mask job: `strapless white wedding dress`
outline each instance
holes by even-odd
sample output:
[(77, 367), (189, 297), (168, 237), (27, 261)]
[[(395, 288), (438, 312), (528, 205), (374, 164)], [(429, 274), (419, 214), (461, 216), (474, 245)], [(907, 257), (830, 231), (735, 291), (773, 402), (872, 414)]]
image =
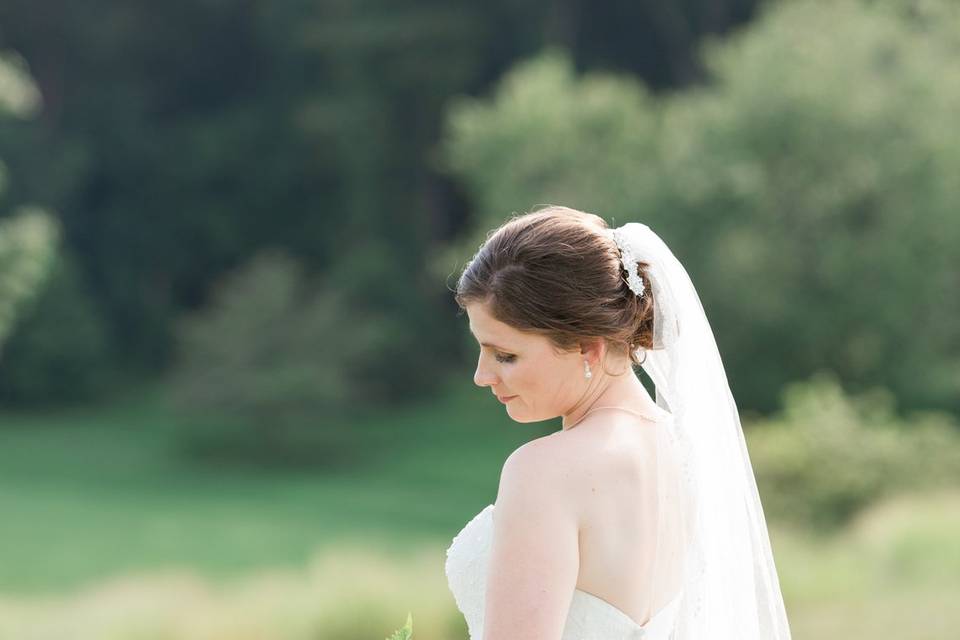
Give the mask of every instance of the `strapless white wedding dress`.
[[(491, 546), (494, 503), (490, 504), (468, 522), (456, 536), (447, 551), (445, 570), (449, 586), (458, 608), (464, 614), (471, 640), (482, 640), (485, 605), (486, 577)], [(605, 600), (580, 589), (575, 588), (561, 640), (669, 640), (672, 636), (682, 596), (682, 592), (650, 618), (646, 624), (640, 625), (622, 611)]]

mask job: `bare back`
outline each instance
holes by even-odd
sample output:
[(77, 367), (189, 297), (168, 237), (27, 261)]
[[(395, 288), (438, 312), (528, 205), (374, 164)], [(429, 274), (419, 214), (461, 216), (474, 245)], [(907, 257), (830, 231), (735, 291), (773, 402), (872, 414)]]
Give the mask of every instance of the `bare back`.
[(677, 595), (682, 580), (683, 512), (679, 495), (679, 468), (663, 421), (656, 422), (625, 411), (613, 410), (590, 415), (574, 428), (551, 434), (559, 463), (571, 470), (564, 485), (579, 522), (580, 568), (576, 587), (605, 600), (642, 625)]

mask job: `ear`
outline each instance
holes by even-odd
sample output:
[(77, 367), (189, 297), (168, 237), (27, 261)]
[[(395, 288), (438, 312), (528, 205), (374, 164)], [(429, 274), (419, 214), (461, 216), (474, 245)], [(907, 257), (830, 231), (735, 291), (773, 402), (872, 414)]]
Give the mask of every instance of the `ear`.
[(581, 358), (588, 361), (591, 366), (599, 364), (602, 360), (606, 351), (606, 343), (601, 339), (586, 341), (581, 341)]

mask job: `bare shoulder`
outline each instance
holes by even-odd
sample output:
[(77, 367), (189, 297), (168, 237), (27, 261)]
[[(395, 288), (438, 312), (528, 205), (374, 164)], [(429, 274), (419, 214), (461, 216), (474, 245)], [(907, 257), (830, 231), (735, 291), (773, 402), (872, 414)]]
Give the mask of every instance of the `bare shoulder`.
[(501, 484), (511, 481), (532, 480), (540, 477), (545, 473), (549, 473), (553, 467), (549, 462), (556, 451), (555, 443), (549, 439), (549, 435), (526, 442), (517, 448), (506, 458), (501, 471)]
[(504, 463), (504, 468), (522, 468), (534, 472), (550, 474), (565, 470), (570, 472), (570, 466), (578, 460), (576, 453), (577, 442), (573, 439), (561, 437), (560, 433), (556, 432), (528, 441), (513, 451)]
[(587, 471), (588, 458), (577, 452), (575, 440), (558, 437), (557, 432), (527, 442), (513, 451), (504, 462), (500, 477), (500, 488), (498, 496), (503, 493), (521, 491), (535, 495), (539, 499), (555, 499), (562, 500), (569, 498), (570, 490)]

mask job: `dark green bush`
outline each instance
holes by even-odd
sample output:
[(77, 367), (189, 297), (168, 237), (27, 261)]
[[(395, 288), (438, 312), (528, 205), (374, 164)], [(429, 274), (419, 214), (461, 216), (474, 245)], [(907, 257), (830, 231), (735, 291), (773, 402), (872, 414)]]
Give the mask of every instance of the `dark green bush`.
[[(37, 292), (43, 288), (50, 273), (58, 248), (60, 232), (60, 226), (56, 219), (43, 210), (30, 207), (15, 211), (11, 216), (0, 218), (0, 357), (2, 357), (2, 346), (23, 308), (36, 297)], [(4, 173), (2, 161), (0, 161), (0, 195), (2, 195)], [(0, 75), (3, 68), (0, 62)]]
[(107, 329), (97, 307), (88, 293), (80, 274), (69, 254), (61, 253), (55, 257), (49, 276), (43, 287), (23, 310), (3, 348), (0, 370), (0, 399), (4, 404), (18, 406), (72, 403), (100, 397), (110, 389), (116, 378), (112, 355), (108, 349)]
[(829, 530), (847, 523), (866, 506), (880, 498), (902, 492), (955, 486), (960, 478), (960, 429), (949, 413), (917, 412), (902, 418), (896, 415), (892, 395), (884, 389), (875, 389), (853, 396), (845, 395), (834, 374), (819, 373), (806, 382), (791, 384), (783, 392), (784, 409), (771, 419), (745, 425), (748, 447), (756, 475), (765, 514), (772, 518), (809, 528)]
[(346, 418), (357, 408), (363, 408), (379, 398), (376, 381), (359, 374), (377, 361), (387, 338), (381, 317), (355, 308), (331, 282), (321, 282), (308, 277), (293, 258), (278, 249), (262, 252), (223, 280), (214, 291), (208, 306), (178, 322), (177, 356), (169, 381), (175, 404), (195, 417), (179, 439), (188, 452), (208, 457), (252, 461), (265, 464), (349, 464), (363, 454), (363, 435), (345, 431)]

